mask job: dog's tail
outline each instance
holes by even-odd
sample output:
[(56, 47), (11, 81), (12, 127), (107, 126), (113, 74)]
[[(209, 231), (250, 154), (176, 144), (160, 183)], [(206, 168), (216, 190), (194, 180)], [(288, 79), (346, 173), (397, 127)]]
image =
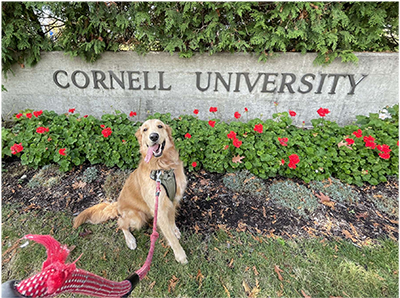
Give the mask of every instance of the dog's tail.
[(118, 216), (117, 207), (117, 202), (110, 203), (101, 203), (86, 209), (79, 214), (74, 220), (73, 228), (78, 228), (82, 224), (88, 222), (94, 224), (101, 223), (109, 219), (112, 219)]

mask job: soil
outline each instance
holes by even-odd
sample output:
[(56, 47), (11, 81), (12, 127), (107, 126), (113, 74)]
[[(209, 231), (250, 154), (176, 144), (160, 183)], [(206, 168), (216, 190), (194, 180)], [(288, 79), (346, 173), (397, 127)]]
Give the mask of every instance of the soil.
[[(398, 215), (393, 213), (388, 214), (376, 208), (372, 202), (368, 200), (368, 196), (385, 196), (396, 201), (398, 200), (398, 177), (389, 177), (387, 182), (376, 186), (366, 185), (360, 187), (350, 186), (359, 194), (360, 200), (356, 203), (349, 204), (335, 203), (320, 203), (315, 211), (306, 218), (301, 216), (289, 209), (282, 207), (267, 196), (262, 197), (249, 193), (237, 193), (226, 188), (222, 180), (224, 175), (203, 171), (198, 172), (186, 173), (188, 180), (188, 186), (181, 203), (176, 221), (182, 231), (199, 234), (206, 238), (210, 237), (218, 228), (229, 232), (233, 230), (250, 232), (255, 237), (262, 235), (273, 238), (280, 237), (287, 239), (318, 237), (323, 237), (327, 239), (340, 238), (347, 239), (358, 246), (374, 243), (378, 239), (386, 237), (398, 240)], [(114, 196), (107, 197), (104, 186), (108, 178), (122, 172), (116, 168), (110, 168), (100, 165), (91, 166), (87, 164), (76, 167), (70, 171), (63, 174), (59, 182), (47, 187), (41, 186), (32, 187), (28, 182), (40, 171), (20, 165), (19, 161), (3, 161), (2, 174), (2, 204), (12, 204), (21, 212), (28, 212), (33, 209), (44, 211), (65, 211), (71, 213), (71, 218), (83, 210), (102, 201), (110, 201), (116, 197), (122, 185), (114, 185)], [(87, 167), (95, 167), (98, 171), (97, 178), (89, 183), (82, 182), (82, 176)], [(267, 187), (278, 181), (282, 181), (288, 178), (277, 177), (263, 180)], [(300, 180), (292, 179), (296, 184), (309, 186)]]

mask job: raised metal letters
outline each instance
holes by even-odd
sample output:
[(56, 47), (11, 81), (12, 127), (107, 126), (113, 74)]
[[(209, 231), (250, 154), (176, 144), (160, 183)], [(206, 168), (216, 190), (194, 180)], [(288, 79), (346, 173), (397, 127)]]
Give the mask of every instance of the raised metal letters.
[[(363, 73), (356, 82), (356, 74), (333, 74), (321, 73), (317, 74), (309, 73), (297, 75), (293, 73), (281, 72), (283, 73), (274, 73), (260, 72), (252, 74), (248, 72), (230, 72), (226, 73), (214, 72), (195, 72), (193, 79), (193, 92), (219, 92), (278, 93), (276, 94), (287, 93), (293, 94), (297, 93), (306, 94), (312, 92), (315, 94), (335, 94), (339, 84), (345, 84), (348, 89), (347, 95), (354, 95), (357, 87), (368, 75)], [(152, 91), (156, 90), (163, 91), (172, 91), (173, 85), (165, 85), (165, 71), (158, 71), (158, 78), (155, 80), (155, 74), (148, 71), (120, 71), (119, 75), (110, 70), (107, 73), (100, 70), (91, 70), (91, 77), (87, 72), (80, 70), (76, 70), (70, 74), (64, 70), (56, 70), (53, 74), (53, 81), (57, 87), (64, 89), (73, 88), (85, 89), (89, 87), (94, 89), (113, 90), (118, 88), (136, 91)], [(176, 85), (180, 82), (174, 82)]]

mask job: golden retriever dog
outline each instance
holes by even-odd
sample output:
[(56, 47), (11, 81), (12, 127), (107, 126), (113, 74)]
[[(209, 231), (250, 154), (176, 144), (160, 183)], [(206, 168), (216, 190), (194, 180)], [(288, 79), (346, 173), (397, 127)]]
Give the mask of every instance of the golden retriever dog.
[(165, 189), (162, 185), (159, 199), (157, 225), (173, 250), (177, 261), (183, 264), (187, 264), (187, 259), (186, 254), (179, 242), (181, 234), (175, 223), (176, 209), (184, 193), (187, 182), (186, 177), (184, 173), (183, 164), (175, 147), (171, 134), (171, 128), (159, 120), (153, 119), (145, 121), (135, 134), (139, 142), (142, 158), (137, 169), (131, 173), (126, 181), (117, 201), (112, 203), (101, 203), (87, 209), (80, 213), (74, 220), (74, 228), (78, 227), (82, 224), (86, 222), (97, 224), (113, 218), (118, 217), (118, 226), (123, 232), (128, 247), (133, 250), (136, 248), (136, 238), (130, 233), (130, 228), (139, 230), (146, 222), (154, 217), (154, 211), (156, 187), (156, 182), (150, 177), (153, 170), (160, 170), (164, 171), (173, 170), (176, 181), (176, 193), (174, 199), (170, 200)]

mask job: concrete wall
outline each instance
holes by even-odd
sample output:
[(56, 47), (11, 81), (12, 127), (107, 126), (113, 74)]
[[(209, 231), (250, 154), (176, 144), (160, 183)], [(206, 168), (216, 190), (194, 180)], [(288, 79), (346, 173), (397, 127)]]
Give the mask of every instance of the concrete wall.
[[(174, 116), (192, 113), (195, 108), (200, 110), (199, 117), (206, 120), (211, 118), (210, 107), (218, 107), (217, 117), (226, 121), (231, 121), (236, 110), (242, 114), (242, 120), (257, 118), (268, 119), (276, 112), (292, 110), (296, 111), (295, 124), (300, 125), (305, 120), (307, 125), (311, 119), (320, 117), (316, 112), (320, 107), (328, 108), (331, 112), (326, 119), (337, 121), (341, 125), (354, 121), (356, 115), (377, 112), (385, 106), (398, 103), (398, 53), (357, 53), (359, 60), (358, 65), (336, 61), (328, 66), (313, 66), (314, 54), (287, 53), (271, 59), (265, 63), (261, 62), (254, 56), (242, 53), (234, 54), (197, 55), (189, 59), (182, 59), (177, 56), (166, 53), (150, 53), (142, 57), (133, 52), (105, 53), (100, 60), (92, 64), (87, 63), (78, 58), (72, 58), (60, 52), (51, 52), (42, 54), (42, 59), (35, 67), (29, 68), (14, 67), (15, 75), (9, 74), (8, 79), (1, 81), (9, 92), (2, 92), (2, 115), (6, 116), (27, 108), (53, 110), (59, 113), (65, 113), (71, 108), (75, 108), (77, 113), (98, 116), (118, 110), (123, 112), (136, 111), (140, 120), (144, 120), (147, 114), (157, 112), (164, 113), (169, 112)], [(249, 111), (247, 117), (244, 112), (246, 106)]]

